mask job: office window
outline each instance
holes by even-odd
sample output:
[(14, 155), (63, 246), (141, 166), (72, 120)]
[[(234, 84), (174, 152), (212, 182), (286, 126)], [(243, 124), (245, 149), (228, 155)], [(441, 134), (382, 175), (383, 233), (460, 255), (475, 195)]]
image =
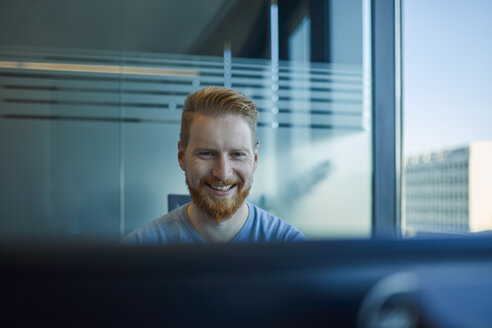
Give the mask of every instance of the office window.
[[(489, 123), (492, 119), (492, 104), (490, 96), (492, 67), (490, 60), (492, 48), (487, 40), (492, 32), (492, 2), (483, 0), (461, 1), (440, 1), (402, 0), (403, 120), (404, 191), (403, 196), (403, 235), (408, 236), (425, 236), (447, 233), (451, 235), (464, 235), (492, 230), (492, 136), (492, 130)], [(425, 198), (419, 202), (411, 195), (420, 195)], [(430, 168), (429, 175), (424, 175), (422, 169)], [(446, 193), (448, 197), (441, 197), (439, 192)]]

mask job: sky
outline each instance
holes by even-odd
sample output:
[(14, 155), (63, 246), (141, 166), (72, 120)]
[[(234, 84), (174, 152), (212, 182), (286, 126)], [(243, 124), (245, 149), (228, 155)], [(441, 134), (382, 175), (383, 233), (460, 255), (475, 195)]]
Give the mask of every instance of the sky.
[(488, 140), (492, 142), (492, 0), (402, 0), (402, 50), (403, 88), (403, 150), (404, 156), (414, 155), (429, 151), (452, 148), (465, 145), (474, 140)]

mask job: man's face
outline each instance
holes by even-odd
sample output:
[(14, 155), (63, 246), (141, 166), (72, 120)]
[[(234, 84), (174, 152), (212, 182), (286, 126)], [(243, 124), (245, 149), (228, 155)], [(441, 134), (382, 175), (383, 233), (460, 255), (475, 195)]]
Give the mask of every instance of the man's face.
[(185, 172), (186, 180), (193, 202), (203, 212), (219, 222), (227, 219), (238, 210), (245, 200), (250, 190), (258, 160), (257, 147), (253, 147), (251, 140), (251, 132), (247, 123), (239, 115), (224, 115), (215, 118), (199, 114), (194, 117), (189, 130), (189, 141), (185, 150), (179, 142), (178, 146), (179, 150), (178, 157), (180, 166)]

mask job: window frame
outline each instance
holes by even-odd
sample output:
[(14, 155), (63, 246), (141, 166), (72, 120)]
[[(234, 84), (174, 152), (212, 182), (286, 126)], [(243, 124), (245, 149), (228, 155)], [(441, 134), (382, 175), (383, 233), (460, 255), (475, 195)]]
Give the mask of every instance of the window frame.
[(371, 5), (371, 51), (372, 89), (373, 177), (372, 238), (380, 239), (397, 238), (401, 237), (401, 153), (401, 68), (400, 51), (401, 47), (400, 28), (401, 16), (400, 12), (401, 4), (400, 0), (372, 0)]

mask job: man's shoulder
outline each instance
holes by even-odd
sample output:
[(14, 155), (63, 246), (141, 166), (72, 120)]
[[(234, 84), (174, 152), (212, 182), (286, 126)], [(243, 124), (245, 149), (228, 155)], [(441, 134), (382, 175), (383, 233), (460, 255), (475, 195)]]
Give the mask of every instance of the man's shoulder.
[(253, 218), (259, 222), (259, 223), (267, 225), (283, 225), (292, 227), (294, 227), (282, 219), (272, 214), (266, 210), (252, 203), (248, 203), (249, 208), (252, 212)]
[(287, 223), (286, 222), (262, 208), (252, 203), (248, 202), (248, 206), (249, 208), (252, 212), (254, 218), (258, 220), (262, 223), (270, 224), (275, 223), (280, 224), (283, 222)]
[(187, 218), (186, 213), (186, 208), (188, 204), (181, 206), (143, 226), (132, 231), (122, 240), (121, 244), (132, 245), (155, 244), (163, 244), (172, 242), (182, 234), (182, 230), (186, 228), (186, 222)]
[(282, 219), (257, 206), (254, 204), (248, 202), (248, 206), (251, 212), (251, 229), (256, 234), (260, 241), (305, 241), (306, 239), (304, 235), (296, 228)]

